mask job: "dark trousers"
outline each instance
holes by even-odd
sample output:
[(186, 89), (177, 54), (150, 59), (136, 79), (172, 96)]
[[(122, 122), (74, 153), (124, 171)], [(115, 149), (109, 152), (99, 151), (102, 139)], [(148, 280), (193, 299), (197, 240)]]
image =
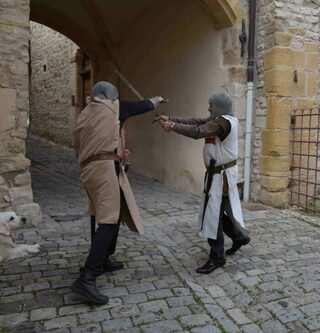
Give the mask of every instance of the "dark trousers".
[(116, 230), (113, 237), (110, 242), (107, 249), (105, 257), (108, 258), (115, 253), (116, 249), (117, 242), (120, 226), (120, 220), (119, 220), (116, 226)]
[(241, 230), (237, 225), (233, 216), (232, 210), (229, 198), (228, 196), (223, 196), (222, 199), (220, 210), (219, 222), (216, 240), (208, 238), (208, 242), (211, 248), (210, 251), (210, 258), (219, 261), (224, 260), (225, 255), (224, 250), (224, 233), (230, 238), (231, 238), (233, 242), (238, 240), (242, 240), (245, 236)]
[(85, 266), (91, 270), (98, 272), (101, 272), (102, 265), (106, 258), (113, 254), (115, 251), (119, 229), (120, 223), (115, 224), (100, 224), (97, 229), (92, 240), (92, 241), (88, 257), (87, 258)]

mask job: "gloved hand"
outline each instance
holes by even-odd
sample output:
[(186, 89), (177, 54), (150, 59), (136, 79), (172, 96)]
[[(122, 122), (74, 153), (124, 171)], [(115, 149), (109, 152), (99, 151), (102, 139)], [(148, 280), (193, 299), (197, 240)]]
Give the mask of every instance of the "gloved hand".
[(121, 158), (128, 160), (130, 159), (130, 155), (131, 155), (130, 151), (126, 148), (125, 148), (123, 153), (123, 157)]
[(130, 152), (126, 147), (123, 152), (120, 157), (121, 157), (121, 162), (124, 168), (125, 172), (127, 172), (129, 168), (130, 162), (130, 157), (131, 153)]
[(164, 122), (170, 121), (169, 120), (169, 116), (159, 115), (161, 116), (156, 117), (155, 121), (157, 122), (162, 126)]
[(165, 101), (163, 97), (159, 96), (154, 96), (156, 97), (152, 97), (148, 99), (152, 102), (153, 106), (154, 104), (154, 109), (155, 109), (161, 104), (165, 102), (163, 101)]

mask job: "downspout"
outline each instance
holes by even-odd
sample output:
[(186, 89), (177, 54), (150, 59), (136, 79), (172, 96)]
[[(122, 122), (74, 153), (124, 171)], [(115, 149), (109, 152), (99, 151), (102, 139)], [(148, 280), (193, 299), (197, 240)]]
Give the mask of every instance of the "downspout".
[(254, 92), (255, 58), (255, 40), (256, 18), (256, 0), (251, 0), (249, 6), (249, 29), (248, 52), (247, 82), (247, 98), (246, 103), (247, 107), (246, 112), (245, 142), (244, 163), (244, 179), (243, 202), (249, 202), (250, 186), (251, 162), (252, 131), (253, 106), (254, 100)]

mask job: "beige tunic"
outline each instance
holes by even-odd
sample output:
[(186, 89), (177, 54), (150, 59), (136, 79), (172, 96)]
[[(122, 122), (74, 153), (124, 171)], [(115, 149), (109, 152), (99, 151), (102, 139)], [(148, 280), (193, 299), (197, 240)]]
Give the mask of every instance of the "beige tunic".
[[(132, 231), (143, 233), (143, 227), (136, 202), (134, 197), (127, 177), (121, 164), (120, 167), (119, 179), (116, 175), (114, 161), (111, 160), (93, 161), (83, 168), (82, 167), (80, 176), (88, 194), (89, 198), (89, 214), (96, 216), (96, 220), (98, 224), (116, 224), (120, 218), (122, 222), (125, 222)], [(79, 164), (89, 157), (89, 156), (105, 152), (112, 153), (119, 150), (122, 145), (119, 133), (120, 124), (119, 119), (119, 101), (104, 100), (99, 102), (90, 102), (86, 108), (80, 113), (76, 121), (74, 132), (74, 147), (78, 156)], [(120, 188), (122, 189), (125, 201), (120, 199)]]

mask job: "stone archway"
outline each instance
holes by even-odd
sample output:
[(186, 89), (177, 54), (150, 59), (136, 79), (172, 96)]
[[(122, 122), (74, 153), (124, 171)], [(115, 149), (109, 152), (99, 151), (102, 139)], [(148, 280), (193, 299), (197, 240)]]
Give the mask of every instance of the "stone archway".
[(213, 24), (216, 29), (221, 29), (234, 26), (241, 21), (244, 17), (243, 4), (238, 0), (233, 1), (231, 0), (194, 0), (202, 6), (207, 12), (211, 16)]
[[(72, 40), (83, 49), (93, 62), (93, 71), (94, 81), (103, 78), (114, 82), (118, 82), (113, 70), (114, 66), (118, 66), (119, 52), (119, 46), (123, 38), (130, 33), (153, 5), (160, 2), (152, 0), (141, 0), (133, 2), (124, 0), (126, 5), (119, 9), (117, 0), (109, 2), (107, 9), (104, 1), (74, 0), (58, 0), (54, 1), (32, 0), (17, 0), (0, 2), (1, 17), (0, 22), (1, 27), (0, 32), (2, 43), (0, 50), (0, 101), (1, 107), (0, 142), (0, 210), (13, 209), (20, 213), (31, 216), (35, 225), (41, 220), (41, 214), (39, 206), (33, 203), (32, 191), (29, 170), (30, 162), (25, 157), (25, 142), (28, 125), (28, 65), (29, 57), (28, 53), (29, 33), (29, 12), (32, 20), (48, 26), (62, 33)], [(183, 9), (185, 4), (190, 7), (192, 3), (206, 14), (201, 16), (196, 8), (197, 14), (208, 28), (208, 16), (216, 29), (222, 29), (236, 25), (241, 19), (243, 15), (241, 1), (223, 0), (191, 0), (187, 1), (175, 0), (178, 9)], [(217, 38), (221, 40), (221, 34), (217, 32)], [(167, 6), (166, 11), (171, 10)]]
[[(119, 51), (119, 46), (123, 38), (129, 33), (146, 10), (158, 2), (154, 0), (142, 0), (136, 1), (134, 7), (129, 3), (117, 5), (117, 1), (111, 1), (106, 3), (99, 1), (81, 0), (83, 1), (70, 0), (67, 2), (60, 0), (54, 2), (35, 0), (30, 0), (30, 19), (46, 26), (61, 33), (76, 43), (90, 58), (94, 64), (95, 70), (94, 77), (98, 78), (103, 76), (108, 75), (110, 80), (116, 81), (116, 77), (109, 71), (113, 71), (113, 66), (119, 67), (118, 59)], [(240, 0), (192, 0), (198, 7), (199, 5), (210, 18), (215, 29), (221, 29), (234, 26), (239, 23), (244, 16), (243, 6)], [(128, 14), (127, 6), (132, 13)], [(78, 15), (82, 19), (77, 19)]]

